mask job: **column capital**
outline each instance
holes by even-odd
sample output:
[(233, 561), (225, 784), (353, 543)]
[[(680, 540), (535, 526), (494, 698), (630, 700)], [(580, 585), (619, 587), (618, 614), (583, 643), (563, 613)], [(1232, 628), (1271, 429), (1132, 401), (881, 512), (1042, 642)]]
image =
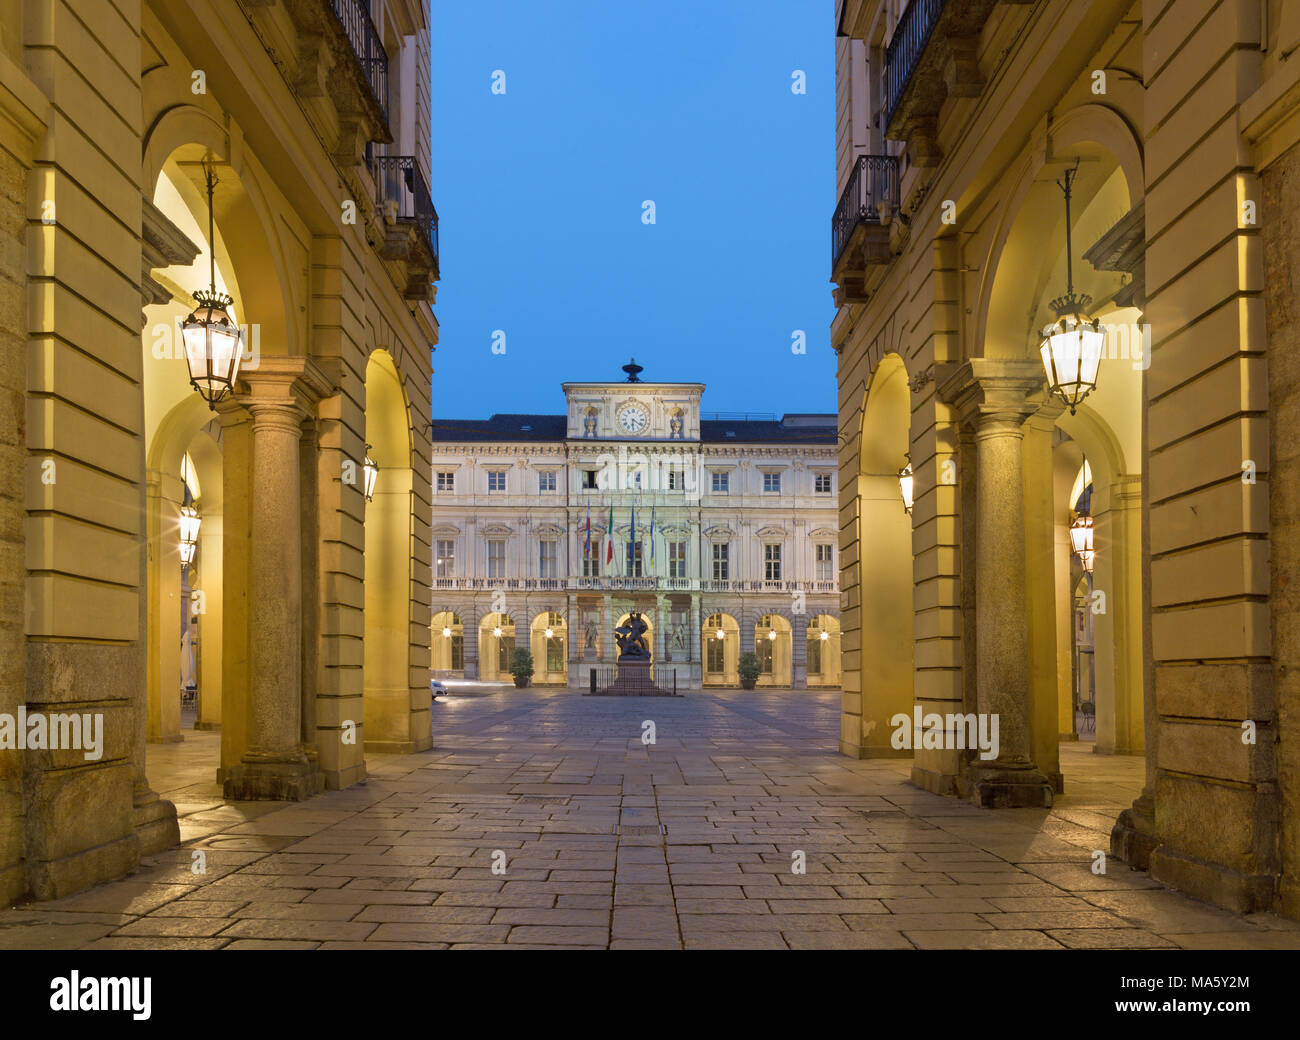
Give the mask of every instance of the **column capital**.
[(268, 356), (262, 355), (256, 367), (241, 370), (235, 397), (240, 405), (255, 415), (259, 412), (270, 413), (289, 411), (297, 413), (299, 421), (311, 414), (316, 403), (334, 393), (337, 387), (324, 370), (313, 359), (303, 356)]
[(939, 397), (953, 407), (959, 420), (977, 427), (993, 422), (1020, 424), (1049, 403), (1045, 398), (1046, 377), (1041, 365), (1036, 361), (1025, 359), (1006, 359), (978, 357), (959, 363), (948, 363), (935, 366), (935, 382)]

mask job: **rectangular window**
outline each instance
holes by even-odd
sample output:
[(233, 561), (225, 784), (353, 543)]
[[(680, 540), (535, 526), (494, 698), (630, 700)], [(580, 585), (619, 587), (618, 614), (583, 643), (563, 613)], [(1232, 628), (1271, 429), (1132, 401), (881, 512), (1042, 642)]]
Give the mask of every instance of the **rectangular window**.
[(463, 635), (453, 635), (451, 638), (451, 669), (460, 671), (464, 669), (464, 660), (463, 639)]
[(807, 673), (820, 675), (822, 672), (821, 655), (822, 641), (819, 633), (807, 638)]
[(760, 663), (761, 673), (765, 675), (771, 675), (773, 672), (773, 655), (774, 641), (767, 638), (758, 639), (756, 648)]
[(452, 493), (455, 489), (455, 475), (454, 471), (441, 471), (436, 474), (436, 491), (440, 493)]
[(815, 493), (820, 494), (828, 494), (832, 493), (832, 474), (828, 473), (817, 473), (815, 476)]
[(489, 492), (505, 492), (506, 488), (506, 471), (502, 470), (492, 470), (487, 473)]
[(487, 544), (488, 553), (487, 558), (488, 569), (487, 578), (505, 578), (505, 568), (506, 544), (504, 539), (490, 539)]
[(722, 494), (727, 494), (729, 491), (729, 473), (724, 471), (713, 471), (711, 474), (711, 488), (713, 493)]
[(834, 547), (829, 544), (817, 544), (815, 548), (816, 580), (821, 581), (829, 581), (834, 580)]
[(668, 578), (687, 578), (686, 563), (686, 553), (687, 543), (683, 541), (672, 541), (668, 543), (669, 559)]
[(643, 577), (643, 572), (642, 568), (643, 562), (642, 545), (642, 541), (636, 541), (628, 544), (628, 549), (627, 556), (628, 564), (627, 575), (630, 577)]
[(598, 577), (600, 573), (600, 545), (598, 540), (593, 537), (592, 553), (590, 557), (584, 557), (583, 564), (582, 573), (584, 577)]
[(640, 491), (643, 486), (643, 476), (642, 472), (638, 470), (629, 474), (629, 488)]
[(712, 551), (712, 574), (714, 580), (729, 580), (729, 545), (725, 543), (713, 544)]
[(436, 560), (436, 578), (450, 578), (455, 576), (455, 541), (439, 539), (436, 544), (437, 549)]
[(538, 474), (538, 487), (539, 493), (555, 492), (557, 487), (556, 474), (554, 471), (545, 471)]
[(582, 470), (582, 490), (596, 490), (598, 487), (598, 470), (590, 469)]
[(539, 542), (539, 578), (555, 578), (557, 574), (557, 540), (547, 539)]
[(763, 489), (764, 493), (779, 493), (781, 490), (781, 474), (778, 472), (765, 472), (763, 475)]
[(685, 476), (684, 471), (677, 470), (673, 470), (668, 472), (668, 490), (673, 491), (680, 491), (684, 490), (685, 483), (684, 478)]
[(765, 580), (772, 581), (781, 581), (781, 558), (782, 546), (778, 543), (768, 543), (764, 546)]

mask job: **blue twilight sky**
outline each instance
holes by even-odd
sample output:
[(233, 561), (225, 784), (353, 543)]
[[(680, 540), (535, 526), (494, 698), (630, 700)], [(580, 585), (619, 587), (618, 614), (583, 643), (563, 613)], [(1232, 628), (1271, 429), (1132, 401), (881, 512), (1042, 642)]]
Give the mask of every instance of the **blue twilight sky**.
[[(834, 206), (834, 6), (831, 0), (432, 0), (432, 192), (440, 220), (439, 344), (434, 355), (434, 415), (475, 419), (496, 412), (563, 412), (561, 382), (624, 379), (620, 368), (634, 354), (644, 380), (705, 382), (704, 411), (835, 411), (835, 358), (830, 346), (829, 222)], [(791, 350), (795, 329), (807, 333), (807, 353)], [(505, 72), (505, 95), (491, 93), (494, 71)], [(806, 73), (806, 95), (792, 92), (794, 71)], [(656, 224), (643, 224), (643, 201), (654, 201)], [(505, 354), (492, 353), (494, 331), (505, 332)]]

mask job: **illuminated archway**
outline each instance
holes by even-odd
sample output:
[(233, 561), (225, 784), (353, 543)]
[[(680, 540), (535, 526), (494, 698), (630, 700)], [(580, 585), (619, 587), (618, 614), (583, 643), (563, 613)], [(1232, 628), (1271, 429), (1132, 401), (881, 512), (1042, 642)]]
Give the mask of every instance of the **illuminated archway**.
[(738, 665), (740, 653), (740, 630), (738, 622), (730, 614), (715, 612), (707, 617), (701, 631), (701, 643), (703, 647), (703, 685), (734, 687), (739, 685)]
[(567, 656), (568, 630), (565, 616), (555, 611), (544, 611), (533, 618), (530, 628), (530, 649), (534, 664), (533, 685), (546, 685), (563, 686), (567, 684)]
[[(390, 354), (376, 349), (370, 356), (366, 371), (365, 444), (352, 471), (358, 507), (364, 509), (365, 565), (364, 595), (365, 615), (363, 697), (366, 749), (385, 752), (410, 752), (428, 744), (430, 731), (427, 678), (413, 686), (414, 663), (411, 644), (414, 624), (411, 577), (411, 519), (414, 488), (407, 403), (401, 380)], [(371, 497), (366, 501), (365, 458), (372, 459), (377, 468)]]
[[(899, 472), (908, 464), (911, 399), (904, 361), (896, 354), (887, 354), (873, 372), (863, 411), (857, 498), (859, 563), (858, 645), (855, 649), (859, 691), (845, 689), (843, 697), (860, 699), (860, 754), (864, 757), (895, 757), (910, 753), (892, 748), (889, 721), (897, 713), (912, 713), (914, 690), (912, 523), (901, 494)], [(932, 492), (917, 494), (912, 511), (933, 509)], [(918, 756), (918, 767), (934, 769), (940, 764), (922, 762)]]
[(839, 687), (841, 682), (841, 630), (838, 618), (827, 614), (819, 614), (810, 619), (806, 627), (807, 655), (807, 683), (809, 687)]
[(431, 622), (432, 641), (431, 646), (431, 668), (435, 675), (440, 677), (455, 676), (463, 677), (465, 668), (464, 659), (464, 628), (461, 617), (453, 611), (445, 610), (434, 613)]
[(792, 656), (792, 625), (782, 614), (768, 612), (757, 619), (754, 632), (755, 651), (759, 659), (760, 671), (756, 685), (783, 688), (792, 686), (793, 663)]
[(493, 613), (484, 614), (479, 626), (479, 670), (482, 681), (499, 682), (511, 679), (510, 658), (516, 644), (516, 628), (514, 618), (507, 613)]

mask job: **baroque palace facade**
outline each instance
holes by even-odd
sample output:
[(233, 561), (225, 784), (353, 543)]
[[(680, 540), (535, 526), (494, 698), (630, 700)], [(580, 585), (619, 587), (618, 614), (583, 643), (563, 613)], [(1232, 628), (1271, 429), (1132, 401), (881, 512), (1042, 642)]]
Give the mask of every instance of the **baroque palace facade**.
[(788, 415), (783, 418), (701, 416), (702, 384), (642, 382), (633, 361), (626, 382), (566, 383), (564, 415), (496, 415), (487, 420), (434, 420), (432, 665), (435, 676), (509, 680), (510, 651), (525, 646), (533, 653), (535, 684), (588, 687), (593, 669), (601, 686), (610, 682), (617, 653), (613, 631), (635, 609), (648, 621), (653, 673), (658, 684), (681, 689), (737, 685), (740, 655), (754, 651), (762, 666), (757, 685), (796, 688), (839, 685), (839, 610), (837, 549), (836, 416)]
[[(1146, 790), (1115, 822), (1111, 851), (1165, 883), (1227, 908), (1300, 914), (1300, 629), (1295, 576), (1300, 565), (1300, 457), (1293, 429), (1300, 389), (1295, 309), (1300, 191), (1300, 5), (1280, 0), (837, 0), (837, 204), (832, 217), (833, 345), (839, 356), (844, 677), (841, 749), (852, 756), (890, 755), (887, 720), (897, 711), (981, 712), (1001, 717), (1000, 756), (984, 764), (958, 747), (918, 749), (911, 770), (916, 785), (989, 805), (1045, 805), (1064, 787), (1057, 745), (1095, 719), (1095, 751), (1145, 756)], [(1094, 390), (1071, 408), (1047, 385), (1061, 325), (1078, 308), (1104, 332)], [(910, 460), (916, 503), (909, 518), (887, 509), (889, 478)]]
[[(431, 199), (428, 0), (14, 0), (0, 5), (0, 284), (4, 421), (0, 431), (0, 718), (68, 727), (81, 718), (102, 722), (102, 746), (91, 751), (0, 743), (0, 901), (56, 897), (133, 870), (143, 856), (178, 842), (177, 810), (150, 787), (146, 743), (181, 740), (182, 693), (198, 688), (197, 726), (221, 729), (217, 776), (229, 799), (298, 799), (365, 778), (365, 750), (416, 751), (431, 746), (428, 676), (430, 351), (436, 342), (437, 217)], [(240, 326), (239, 355), (222, 346)]]

